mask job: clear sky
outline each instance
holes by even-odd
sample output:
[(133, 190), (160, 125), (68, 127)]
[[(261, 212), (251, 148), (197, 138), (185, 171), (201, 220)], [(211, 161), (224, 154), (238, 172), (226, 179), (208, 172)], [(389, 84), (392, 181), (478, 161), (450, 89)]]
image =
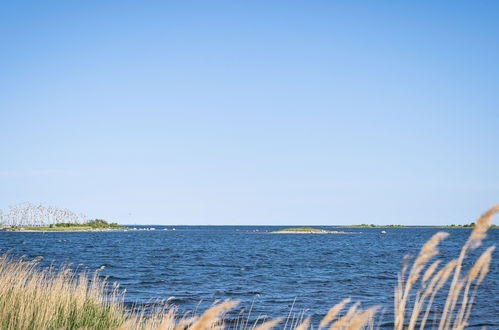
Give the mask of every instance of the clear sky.
[(0, 4), (0, 209), (23, 202), (44, 203), (123, 223), (152, 224), (444, 224), (472, 222), (486, 208), (499, 201), (499, 1), (384, 2), (380, 1), (136, 1), (5, 1)]

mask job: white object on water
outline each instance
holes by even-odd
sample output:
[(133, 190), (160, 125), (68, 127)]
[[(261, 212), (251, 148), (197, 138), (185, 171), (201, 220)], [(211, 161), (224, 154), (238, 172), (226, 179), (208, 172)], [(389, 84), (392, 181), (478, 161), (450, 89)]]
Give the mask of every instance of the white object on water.
[(379, 234), (387, 234), (387, 232), (383, 230), (379, 232), (381, 233)]

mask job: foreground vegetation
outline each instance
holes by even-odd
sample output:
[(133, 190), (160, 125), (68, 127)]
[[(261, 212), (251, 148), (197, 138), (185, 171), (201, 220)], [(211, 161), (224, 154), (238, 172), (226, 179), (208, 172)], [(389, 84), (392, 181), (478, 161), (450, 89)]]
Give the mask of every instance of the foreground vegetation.
[[(216, 304), (201, 315), (178, 316), (175, 309), (161, 304), (146, 318), (141, 311), (125, 309), (122, 295), (116, 285), (110, 286), (98, 276), (99, 270), (89, 277), (87, 273), (76, 274), (67, 268), (56, 272), (53, 268), (41, 270), (37, 267), (38, 260), (31, 261), (13, 260), (4, 254), (0, 259), (0, 329), (190, 329), (224, 329), (224, 315), (236, 306), (238, 302), (230, 301)], [(494, 246), (488, 247), (466, 272), (462, 263), (471, 250), (478, 248), (485, 237), (492, 217), (499, 209), (497, 205), (485, 213), (477, 220), (469, 237), (456, 258), (444, 264), (441, 260), (432, 261), (438, 254), (438, 244), (449, 235), (443, 232), (438, 233), (425, 243), (412, 263), (404, 260), (394, 295), (394, 330), (423, 328), (429, 325), (429, 317), (437, 329), (462, 329), (467, 326), (478, 288), (488, 273)], [(357, 329), (374, 328), (382, 314), (379, 305), (363, 310), (358, 304), (345, 299), (331, 308), (317, 325), (311, 325), (310, 318), (262, 320), (253, 324), (243, 323), (230, 326), (239, 329), (270, 329), (276, 326), (303, 330), (311, 327), (321, 329)], [(436, 297), (441, 297), (445, 302), (443, 310), (434, 309), (433, 303)]]

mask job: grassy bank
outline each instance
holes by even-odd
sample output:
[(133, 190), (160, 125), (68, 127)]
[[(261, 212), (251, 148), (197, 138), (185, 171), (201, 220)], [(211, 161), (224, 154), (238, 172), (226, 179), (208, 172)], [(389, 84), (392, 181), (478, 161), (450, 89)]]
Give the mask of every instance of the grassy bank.
[[(417, 225), (409, 225), (411, 226), (404, 225), (383, 225), (367, 224), (353, 225), (331, 226), (337, 228), (412, 228), (410, 229), (419, 228), (449, 228), (451, 229), (456, 228), (460, 228), (471, 229), (474, 227), (474, 223), (470, 223), (472, 224), (458, 225), (453, 224), (449, 225), (433, 225), (429, 226)], [(489, 229), (499, 228), (497, 225), (491, 224), (489, 227)]]
[(52, 224), (48, 226), (12, 226), (3, 228), (2, 230), (7, 231), (24, 231), (57, 232), (80, 231), (97, 231), (120, 230), (127, 230), (130, 228), (123, 227), (115, 223), (108, 223), (107, 221), (99, 219), (95, 219), (82, 224), (78, 223), (60, 223)]
[(407, 226), (401, 225), (384, 225), (366, 224), (361, 224), (359, 225), (352, 225), (338, 226), (338, 228), (407, 228)]
[(271, 232), (271, 234), (334, 234), (343, 233), (345, 232), (327, 230), (319, 229), (311, 227), (293, 227), (289, 228), (286, 228)]
[[(202, 314), (189, 317), (176, 315), (175, 309), (162, 305), (146, 318), (138, 310), (127, 310), (123, 303), (123, 296), (116, 286), (110, 286), (98, 277), (98, 271), (90, 276), (86, 273), (77, 274), (68, 269), (57, 271), (53, 269), (40, 270), (37, 266), (37, 260), (32, 261), (12, 260), (4, 254), (0, 259), (0, 329), (190, 329), (224, 329), (224, 315), (236, 306), (237, 302), (228, 301), (215, 305)], [(463, 262), (471, 250), (478, 248), (485, 237), (492, 217), (499, 209), (499, 204), (486, 212), (477, 220), (469, 237), (456, 258), (444, 264), (441, 260), (433, 260), (438, 254), (438, 244), (449, 235), (441, 231), (426, 242), (412, 262), (404, 261), (395, 290), (393, 323), (396, 330), (422, 328), (433, 323), (440, 329), (463, 329), (467, 324), (478, 289), (488, 272), (494, 246), (488, 247), (475, 261), (469, 269), (463, 269)], [(332, 307), (318, 324), (310, 324), (310, 318), (262, 320), (255, 324), (239, 323), (234, 328), (241, 329), (270, 329), (274, 327), (293, 329), (323, 328), (336, 329), (355, 329), (374, 328), (382, 316), (380, 305), (363, 310), (359, 308), (359, 304), (346, 299)], [(435, 309), (433, 303), (436, 298), (445, 301), (443, 310)]]

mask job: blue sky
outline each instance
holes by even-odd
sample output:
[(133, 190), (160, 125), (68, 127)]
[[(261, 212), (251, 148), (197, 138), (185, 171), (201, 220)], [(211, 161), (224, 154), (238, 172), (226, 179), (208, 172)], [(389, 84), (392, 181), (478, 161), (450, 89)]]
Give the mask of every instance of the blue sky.
[(499, 2), (493, 1), (390, 2), (252, 1), (105, 2), (98, 1), (68, 2), (11, 1), (0, 4), (0, 209), (23, 202), (48, 204), (123, 223), (152, 224), (443, 224), (471, 222), (486, 208), (499, 201)]

